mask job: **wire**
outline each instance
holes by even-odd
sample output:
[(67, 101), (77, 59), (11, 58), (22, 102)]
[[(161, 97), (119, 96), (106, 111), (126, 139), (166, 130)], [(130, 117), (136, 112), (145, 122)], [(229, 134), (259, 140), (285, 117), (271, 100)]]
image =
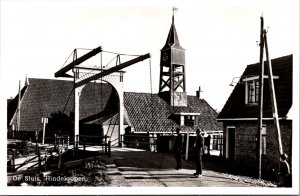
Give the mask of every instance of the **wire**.
[(131, 54), (119, 53), (108, 51), (104, 51), (104, 50), (101, 52), (106, 52), (107, 53), (120, 55), (129, 56), (142, 56), (140, 55), (135, 55)]
[(66, 63), (72, 55), (73, 54), (75, 50), (73, 50), (67, 59), (64, 63), (61, 68), (63, 68), (64, 67)]
[(68, 104), (72, 94), (74, 90), (74, 87), (73, 87), (71, 92), (66, 103), (64, 107), (63, 112), (64, 113), (66, 108)]
[[(149, 62), (150, 78), (150, 91), (151, 107), (151, 122), (152, 120), (153, 122), (153, 112), (154, 114), (153, 109), (153, 99), (152, 84), (152, 70), (151, 57), (149, 58)], [(152, 122), (151, 125), (151, 129), (153, 132), (153, 125), (154, 123)]]
[(94, 49), (82, 48), (76, 48), (78, 51), (78, 49), (81, 50), (92, 50)]
[[(97, 65), (94, 65), (92, 68), (101, 68), (101, 71), (103, 69), (102, 62), (102, 52), (101, 55), (101, 66), (99, 67), (100, 66), (97, 67)], [(115, 56), (110, 62), (105, 65), (106, 68), (112, 61), (116, 59), (117, 56)], [(96, 70), (92, 70), (88, 72), (83, 75), (84, 76), (88, 75), (89, 74), (90, 74)]]

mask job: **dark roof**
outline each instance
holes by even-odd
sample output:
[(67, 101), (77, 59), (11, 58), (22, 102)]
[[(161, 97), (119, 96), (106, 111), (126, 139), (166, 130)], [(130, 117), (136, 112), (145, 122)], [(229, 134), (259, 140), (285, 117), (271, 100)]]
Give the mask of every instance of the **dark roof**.
[(174, 22), (174, 18), (172, 18), (172, 22), (168, 35), (166, 42), (164, 46), (161, 50), (168, 49), (166, 48), (170, 48), (173, 47), (171, 48), (183, 49), (180, 44), (179, 41), (177, 33)]
[[(292, 77), (293, 73), (293, 55), (285, 56), (271, 60), (273, 72), (273, 76), (279, 76), (279, 79), (274, 79), (277, 104), (278, 112), (279, 117), (285, 117), (289, 111), (292, 105), (292, 85), (293, 81)], [(245, 84), (239, 82), (235, 87), (227, 101), (218, 116), (218, 119), (247, 118), (258, 118), (258, 105), (245, 105)], [(272, 112), (269, 83), (267, 79), (264, 80), (263, 114), (263, 118), (273, 118)], [(260, 71), (258, 63), (247, 66), (241, 77), (254, 75), (258, 76)], [(264, 74), (267, 75), (267, 69)], [(265, 69), (268, 67), (265, 64)]]
[[(62, 111), (68, 115), (70, 115), (74, 110), (73, 82), (64, 80), (39, 79), (29, 78), (29, 86), (23, 88), (24, 94), (21, 101), (21, 117), (20, 130), (29, 131), (37, 131), (42, 130), (41, 117), (50, 117), (51, 113), (55, 112)], [(102, 116), (100, 115), (107, 115), (111, 116), (118, 111), (118, 102), (114, 101), (119, 97), (115, 96), (115, 92), (110, 84), (101, 85), (97, 83), (89, 83), (83, 88), (80, 99), (80, 123), (86, 123)], [(12, 113), (9, 109), (8, 114), (13, 113), (15, 114), (11, 117), (7, 116), (11, 126), (12, 124), (16, 124), (16, 110), (9, 104), (8, 108), (10, 108), (14, 111)]]
[(198, 123), (196, 127), (182, 126), (181, 128), (183, 132), (188, 131), (195, 131), (196, 128), (203, 128), (208, 131), (222, 131), (222, 124), (216, 121), (217, 113), (204, 99), (200, 99), (195, 96), (188, 96), (188, 107), (172, 107), (157, 94), (127, 92), (124, 93), (124, 94), (124, 104), (128, 114), (129, 120), (136, 132), (172, 132), (177, 127), (179, 127), (178, 121), (173, 121), (173, 113), (183, 112), (188, 113), (200, 113), (200, 116), (198, 118)]
[[(7, 106), (7, 125), (9, 125), (10, 121), (14, 115), (16, 110), (17, 110), (18, 104), (19, 95), (18, 93), (16, 97), (12, 99), (8, 99)], [(27, 88), (27, 86), (24, 86), (21, 90), (21, 98), (22, 98)]]

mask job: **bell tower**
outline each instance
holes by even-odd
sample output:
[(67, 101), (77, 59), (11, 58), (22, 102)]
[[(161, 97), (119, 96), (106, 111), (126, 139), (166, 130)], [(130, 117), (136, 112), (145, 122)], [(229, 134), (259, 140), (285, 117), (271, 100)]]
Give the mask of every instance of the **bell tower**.
[(179, 41), (174, 22), (174, 14), (175, 8), (173, 8), (172, 22), (168, 36), (166, 42), (164, 46), (161, 50), (160, 69), (159, 95), (169, 102), (170, 105), (175, 106), (187, 106), (186, 80), (185, 73), (185, 49), (182, 48)]

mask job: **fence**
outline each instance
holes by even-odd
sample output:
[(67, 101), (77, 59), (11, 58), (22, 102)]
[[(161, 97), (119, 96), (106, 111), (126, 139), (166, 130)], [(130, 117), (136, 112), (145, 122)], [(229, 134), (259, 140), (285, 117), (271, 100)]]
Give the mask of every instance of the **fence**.
[(121, 135), (121, 142), (125, 147), (142, 149), (154, 151), (156, 151), (156, 145), (157, 145), (156, 141), (156, 137), (145, 134), (123, 134), (125, 135)]
[(37, 166), (40, 168), (42, 165), (46, 160), (46, 156), (42, 157), (41, 155), (41, 151), (37, 143), (35, 144), (27, 145), (29, 144), (25, 141), (17, 141), (16, 140), (15, 145), (16, 146), (8, 145), (7, 149), (8, 157), (12, 157), (7, 159), (7, 171), (9, 172), (13, 172), (23, 168), (22, 167), (28, 166), (25, 168), (27, 169), (31, 169)]
[(86, 151), (86, 148), (90, 146), (101, 146), (102, 148), (102, 152), (104, 152), (103, 154), (110, 156), (111, 156), (111, 141), (110, 141), (108, 136), (100, 136), (82, 135), (76, 135), (76, 140), (75, 149), (78, 149), (80, 144), (81, 145), (83, 146), (83, 150)]
[[(63, 152), (68, 150), (73, 143), (74, 147), (74, 150), (79, 150), (80, 144), (85, 152), (88, 146), (93, 146), (97, 145), (102, 147), (102, 154), (106, 155), (111, 156), (111, 141), (108, 141), (109, 136), (100, 136), (76, 135), (76, 141), (70, 141), (70, 137), (66, 135), (54, 135), (54, 137), (40, 138), (42, 139), (34, 139), (35, 143), (30, 139), (29, 141), (23, 140), (16, 140), (8, 142), (7, 153), (8, 151), (7, 164), (7, 172), (15, 172), (23, 167), (30, 169), (38, 166), (38, 169), (42, 169), (43, 164), (46, 170), (46, 166), (47, 158), (49, 154), (57, 153), (59, 161), (58, 162), (58, 168), (60, 168), (61, 163), (61, 159)], [(88, 142), (92, 139), (98, 141), (98, 143), (92, 142)], [(15, 163), (17, 159), (19, 163)], [(42, 142), (47, 140), (47, 143)]]

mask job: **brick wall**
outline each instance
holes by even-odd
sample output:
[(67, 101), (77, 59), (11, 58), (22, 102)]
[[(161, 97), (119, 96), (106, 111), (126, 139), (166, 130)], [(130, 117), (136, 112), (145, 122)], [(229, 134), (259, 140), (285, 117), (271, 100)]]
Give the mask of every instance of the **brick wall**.
[[(257, 132), (257, 121), (240, 121), (236, 122), (224, 122), (224, 150), (226, 150), (226, 126), (233, 126), (236, 128), (235, 137), (235, 156), (234, 158), (236, 162), (240, 162), (246, 166), (256, 165), (256, 143), (255, 136)], [(265, 121), (262, 123), (266, 125), (267, 134), (266, 139), (266, 155), (262, 155), (262, 168), (268, 170), (273, 168), (277, 170), (279, 166), (279, 155), (277, 133), (275, 126), (272, 120), (268, 121)], [(291, 139), (292, 121), (280, 121), (280, 125), (282, 142), (284, 152), (288, 154), (289, 158), (289, 162), (291, 163)], [(226, 153), (224, 151), (224, 156)]]

